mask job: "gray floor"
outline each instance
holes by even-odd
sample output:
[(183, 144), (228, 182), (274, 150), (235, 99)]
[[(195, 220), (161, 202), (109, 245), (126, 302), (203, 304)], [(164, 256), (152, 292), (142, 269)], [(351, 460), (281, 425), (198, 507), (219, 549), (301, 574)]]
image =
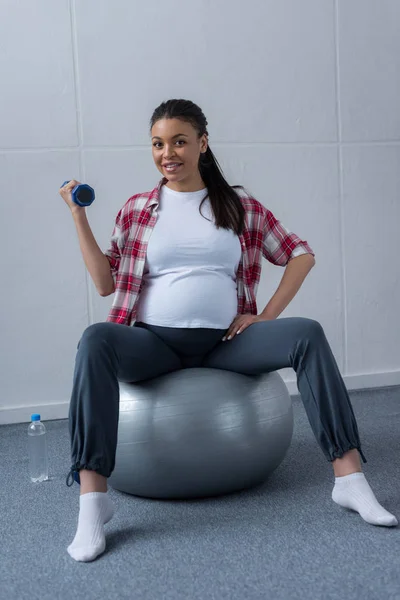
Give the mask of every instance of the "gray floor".
[[(65, 487), (65, 477), (69, 467), (69, 443), (67, 421), (47, 421), (51, 481), (31, 485), (27, 472), (27, 425), (0, 426), (1, 487), (0, 493), (0, 597), (5, 600), (88, 599), (226, 600), (264, 599), (400, 600), (400, 527), (389, 529), (368, 525), (357, 515), (334, 504), (330, 497), (333, 484), (332, 470), (315, 441), (299, 398), (294, 398), (295, 427), (292, 445), (283, 463), (263, 486), (254, 490), (216, 499), (172, 502), (140, 499), (110, 490), (117, 509), (115, 517), (106, 527), (107, 547), (105, 554), (94, 562), (85, 564), (72, 561), (65, 549), (74, 536), (77, 521), (79, 486)], [(351, 393), (367, 460), (364, 471), (380, 502), (400, 518), (400, 388)]]

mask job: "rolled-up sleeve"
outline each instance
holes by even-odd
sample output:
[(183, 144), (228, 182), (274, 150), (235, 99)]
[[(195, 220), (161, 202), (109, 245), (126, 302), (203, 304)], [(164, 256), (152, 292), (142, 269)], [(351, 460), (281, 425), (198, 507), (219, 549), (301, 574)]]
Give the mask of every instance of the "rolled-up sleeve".
[(305, 254), (310, 254), (315, 257), (314, 252), (307, 242), (289, 230), (273, 215), (271, 211), (266, 210), (263, 233), (263, 245), (262, 249), (263, 255), (268, 261), (275, 265), (286, 266), (290, 259)]
[(110, 244), (109, 248), (104, 252), (108, 259), (110, 264), (111, 272), (115, 283), (117, 274), (119, 269), (121, 258), (125, 243), (125, 234), (123, 230), (122, 223), (122, 208), (116, 218), (115, 223), (111, 237)]

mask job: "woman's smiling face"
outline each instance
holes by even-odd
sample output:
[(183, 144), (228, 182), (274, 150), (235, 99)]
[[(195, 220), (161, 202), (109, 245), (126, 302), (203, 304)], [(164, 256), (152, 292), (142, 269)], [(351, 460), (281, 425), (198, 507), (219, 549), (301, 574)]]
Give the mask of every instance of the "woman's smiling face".
[(151, 131), (152, 139), (152, 152), (154, 161), (158, 169), (170, 184), (184, 184), (189, 185), (192, 183), (196, 186), (201, 179), (198, 166), (199, 162), (200, 154), (206, 151), (207, 147), (207, 136), (203, 135), (199, 139), (197, 130), (188, 122), (174, 118), (172, 119), (160, 119), (153, 126)]

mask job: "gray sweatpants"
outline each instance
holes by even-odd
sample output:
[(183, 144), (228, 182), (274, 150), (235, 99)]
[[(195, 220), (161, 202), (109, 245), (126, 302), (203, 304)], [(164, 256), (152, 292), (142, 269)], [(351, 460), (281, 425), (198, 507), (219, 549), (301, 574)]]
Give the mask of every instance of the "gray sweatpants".
[(79, 469), (93, 470), (106, 477), (110, 476), (115, 466), (119, 411), (119, 382), (138, 382), (183, 368), (204, 367), (228, 370), (249, 375), (254, 375), (291, 367), (296, 371), (298, 388), (313, 432), (328, 461), (341, 457), (350, 449), (357, 448), (363, 461), (367, 462), (361, 449), (357, 424), (348, 393), (323, 329), (317, 321), (305, 318), (283, 318), (255, 323), (229, 341), (221, 342), (227, 330), (211, 329), (169, 328), (137, 323), (132, 327), (108, 322), (91, 325), (85, 331), (78, 345), (69, 415), (72, 466), (67, 477), (67, 485), (73, 485), (74, 478), (79, 484)]

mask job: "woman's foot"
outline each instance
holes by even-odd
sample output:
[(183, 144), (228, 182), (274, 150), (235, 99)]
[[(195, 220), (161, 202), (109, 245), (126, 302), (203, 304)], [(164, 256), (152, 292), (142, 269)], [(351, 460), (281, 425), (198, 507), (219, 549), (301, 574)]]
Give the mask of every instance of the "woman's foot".
[(84, 493), (80, 495), (80, 507), (77, 531), (73, 541), (67, 550), (71, 557), (78, 561), (88, 562), (93, 560), (103, 553), (106, 546), (104, 530), (104, 525), (110, 521), (114, 514), (114, 508), (111, 500), (107, 493), (99, 492)]
[(341, 506), (358, 512), (363, 519), (370, 524), (389, 527), (399, 525), (396, 517), (387, 511), (380, 505), (366, 479), (364, 473), (360, 472), (356, 472), (345, 476), (335, 478), (335, 485), (332, 494), (332, 500)]

